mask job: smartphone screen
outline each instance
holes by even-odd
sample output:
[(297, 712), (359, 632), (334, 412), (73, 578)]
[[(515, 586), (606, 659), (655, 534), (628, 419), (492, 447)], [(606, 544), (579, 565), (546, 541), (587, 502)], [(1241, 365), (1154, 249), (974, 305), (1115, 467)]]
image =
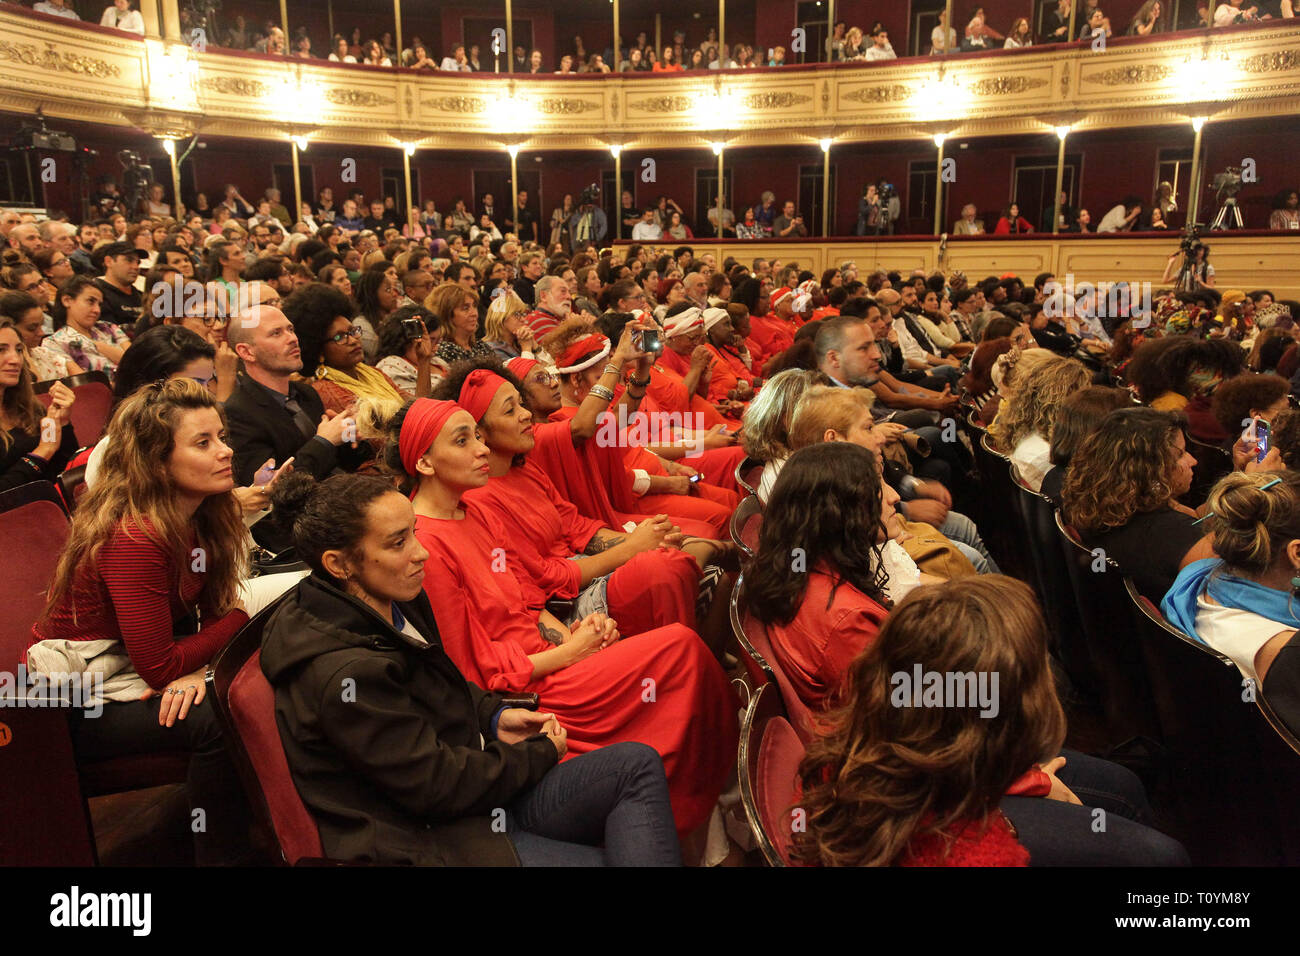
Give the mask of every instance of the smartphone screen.
[(1270, 426), (1268, 422), (1259, 419), (1256, 424), (1255, 429), (1258, 446), (1257, 462), (1262, 462), (1269, 452), (1270, 446)]

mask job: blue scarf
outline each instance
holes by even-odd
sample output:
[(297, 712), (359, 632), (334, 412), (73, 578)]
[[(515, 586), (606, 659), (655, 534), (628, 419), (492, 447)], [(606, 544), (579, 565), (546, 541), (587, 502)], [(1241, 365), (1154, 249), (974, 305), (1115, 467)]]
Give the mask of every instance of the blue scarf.
[(1300, 629), (1300, 623), (1289, 592), (1277, 590), (1224, 572), (1221, 558), (1208, 558), (1196, 561), (1183, 568), (1161, 603), (1161, 610), (1167, 620), (1187, 634), (1204, 643), (1195, 627), (1198, 608), (1198, 596), (1206, 594), (1221, 606), (1252, 612), (1272, 621)]

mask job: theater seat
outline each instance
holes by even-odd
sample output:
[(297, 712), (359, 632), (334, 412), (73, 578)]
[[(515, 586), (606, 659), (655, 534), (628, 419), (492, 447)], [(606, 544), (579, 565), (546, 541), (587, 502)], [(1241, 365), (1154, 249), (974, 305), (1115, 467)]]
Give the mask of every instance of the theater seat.
[(742, 804), (751, 830), (767, 864), (771, 866), (790, 866), (791, 836), (797, 810), (794, 806), (798, 767), (805, 754), (805, 746), (789, 723), (775, 711), (771, 684), (758, 688), (747, 707), (742, 723), (737, 768)]
[(814, 734), (813, 723), (814, 713), (800, 698), (776, 659), (764, 625), (751, 615), (742, 613), (740, 617), (740, 631), (754, 658), (761, 663), (768, 678), (769, 687), (773, 680), (786, 714), (801, 740), (809, 742)]
[[(103, 436), (113, 405), (113, 392), (108, 378), (103, 372), (91, 371), (59, 380), (72, 389), (76, 397), (70, 416), (79, 447), (91, 447)], [(38, 387), (38, 398), (48, 406), (51, 400), (48, 391), (53, 382), (42, 382)]]
[(735, 473), (736, 481), (745, 492), (751, 495), (756, 494), (764, 464), (763, 462), (751, 457), (746, 457), (737, 465)]
[(274, 712), (274, 691), (260, 669), (260, 647), (263, 629), (280, 602), (276, 601), (254, 616), (213, 661), (210, 688), (233, 757), (255, 815), (274, 836), (284, 861), (290, 865), (324, 862), (318, 828), (295, 788), (279, 734)]
[(68, 518), (56, 487), (51, 482), (31, 482), (0, 494), (0, 511), (4, 516), (7, 546), (0, 550), (0, 600), (5, 611), (0, 617), (0, 670), (13, 672), (22, 660), (31, 641), (32, 626), (45, 610), (46, 594), (69, 533)]
[(1292, 747), (1292, 735), (1279, 735), (1261, 701), (1260, 688), (1250, 688), (1232, 660), (1170, 625), (1150, 601), (1139, 594), (1131, 579), (1124, 580), (1161, 725), (1175, 804), (1179, 812), (1180, 835), (1195, 863), (1214, 865), (1295, 865), (1300, 862), (1300, 822), (1295, 813), (1295, 797), (1300, 791), (1300, 756)]
[(732, 516), (730, 524), (730, 534), (732, 539), (744, 552), (747, 557), (752, 557), (756, 552), (762, 520), (762, 504), (756, 495), (751, 494), (743, 500)]
[(757, 688), (763, 685), (777, 682), (771, 665), (753, 646), (746, 633), (743, 623), (744, 615), (742, 611), (745, 583), (743, 572), (738, 578), (731, 594), (730, 603), (730, 619), (732, 630), (741, 651), (741, 658), (749, 677), (751, 688)]

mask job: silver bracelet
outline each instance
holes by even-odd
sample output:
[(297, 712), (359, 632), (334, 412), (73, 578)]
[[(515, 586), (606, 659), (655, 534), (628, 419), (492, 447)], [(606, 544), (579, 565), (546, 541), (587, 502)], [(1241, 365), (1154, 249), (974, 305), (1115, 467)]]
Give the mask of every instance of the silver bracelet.
[(604, 365), (603, 373), (611, 373), (621, 377), (622, 371), (620, 367), (612, 363)]
[(593, 394), (607, 402), (611, 402), (614, 398), (614, 392), (610, 389), (599, 384), (594, 384), (590, 389), (590, 394)]

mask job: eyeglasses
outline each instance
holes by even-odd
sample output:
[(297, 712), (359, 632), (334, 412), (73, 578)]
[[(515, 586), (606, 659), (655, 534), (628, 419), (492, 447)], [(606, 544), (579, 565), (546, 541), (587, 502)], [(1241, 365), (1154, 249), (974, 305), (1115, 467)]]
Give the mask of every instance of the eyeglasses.
[(328, 337), (327, 341), (337, 344), (341, 344), (347, 339), (361, 339), (362, 331), (359, 326), (354, 326), (347, 330)]
[(223, 328), (229, 324), (229, 318), (221, 316), (211, 316), (205, 315), (200, 317), (204, 325), (210, 328), (214, 327)]

